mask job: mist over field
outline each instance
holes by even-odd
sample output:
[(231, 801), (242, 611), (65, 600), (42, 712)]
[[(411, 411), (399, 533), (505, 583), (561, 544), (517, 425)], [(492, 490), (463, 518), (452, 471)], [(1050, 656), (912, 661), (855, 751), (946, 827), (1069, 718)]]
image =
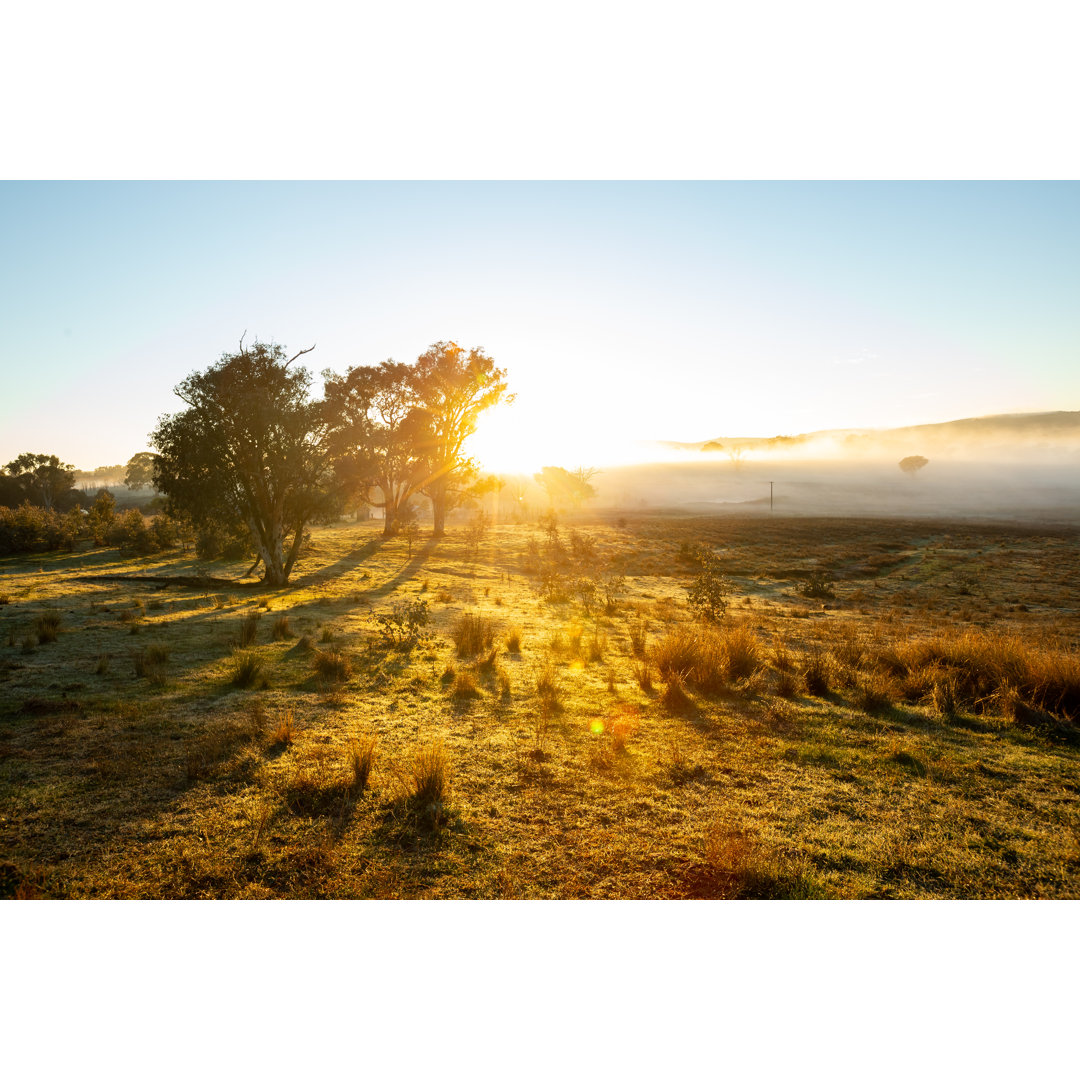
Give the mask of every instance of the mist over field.
[[(831, 431), (771, 439), (720, 438), (697, 444), (667, 443), (660, 450), (669, 460), (608, 467), (594, 478), (598, 506), (678, 510), (698, 514), (770, 510), (770, 480), (775, 513), (794, 515), (1020, 518), (1047, 522), (1074, 523), (1080, 520), (1080, 412), (989, 417), (881, 431)], [(898, 462), (911, 455), (923, 455), (928, 463), (911, 474), (901, 471)]]

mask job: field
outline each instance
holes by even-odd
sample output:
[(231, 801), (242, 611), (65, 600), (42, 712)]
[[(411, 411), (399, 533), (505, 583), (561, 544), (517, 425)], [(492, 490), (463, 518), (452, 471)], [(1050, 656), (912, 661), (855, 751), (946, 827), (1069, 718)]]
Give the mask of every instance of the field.
[[(187, 554), (126, 559), (110, 548), (0, 560), (0, 895), (26, 897), (213, 898), (960, 898), (1080, 896), (1080, 769), (1080, 534), (1074, 529), (965, 522), (614, 514), (561, 523), (556, 536), (534, 523), (451, 528), (443, 540), (382, 539), (374, 522), (318, 527), (289, 587), (271, 591), (242, 576), (248, 564), (198, 564)], [(717, 629), (706, 628), (687, 604), (696, 543), (715, 549), (730, 583), (727, 613)], [(406, 605), (420, 616), (410, 641)]]

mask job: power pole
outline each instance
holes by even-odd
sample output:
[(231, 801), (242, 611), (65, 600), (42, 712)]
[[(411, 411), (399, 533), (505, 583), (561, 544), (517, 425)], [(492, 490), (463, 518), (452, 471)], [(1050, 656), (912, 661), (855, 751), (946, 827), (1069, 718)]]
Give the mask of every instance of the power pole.
[(773, 486), (774, 482), (770, 480), (770, 513), (774, 512), (773, 511)]

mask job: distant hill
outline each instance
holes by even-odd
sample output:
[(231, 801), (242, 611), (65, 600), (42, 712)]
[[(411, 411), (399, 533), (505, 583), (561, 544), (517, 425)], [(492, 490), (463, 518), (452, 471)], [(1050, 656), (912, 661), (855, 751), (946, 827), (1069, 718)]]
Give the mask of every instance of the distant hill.
[(1080, 411), (1051, 412), (995, 415), (889, 429), (835, 429), (768, 438), (721, 437), (697, 443), (669, 442), (662, 444), (671, 448), (717, 453), (783, 455), (786, 451), (802, 455), (819, 450), (853, 454), (911, 452), (985, 451), (1013, 448), (1035, 449), (1066, 445), (1072, 448), (1080, 445)]

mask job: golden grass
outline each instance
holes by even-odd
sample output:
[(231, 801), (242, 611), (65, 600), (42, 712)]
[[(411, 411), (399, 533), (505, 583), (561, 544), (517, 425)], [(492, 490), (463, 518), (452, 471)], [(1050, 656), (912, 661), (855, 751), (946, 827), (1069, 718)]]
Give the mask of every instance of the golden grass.
[(456, 647), (458, 656), (464, 658), (472, 657), (491, 648), (494, 642), (496, 630), (493, 622), (484, 615), (477, 613), (463, 613), (452, 628), (451, 635)]

